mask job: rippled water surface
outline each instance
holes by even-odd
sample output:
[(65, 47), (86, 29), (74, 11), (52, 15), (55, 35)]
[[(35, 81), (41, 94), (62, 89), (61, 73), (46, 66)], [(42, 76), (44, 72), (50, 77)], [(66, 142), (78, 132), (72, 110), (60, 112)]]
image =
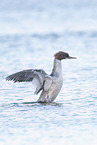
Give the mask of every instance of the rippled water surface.
[[(3, 0), (0, 5), (0, 145), (8, 145), (12, 144), (17, 145), (44, 145), (58, 145), (56, 144), (65, 145), (97, 145), (97, 0), (92, 1), (88, 0), (84, 1), (75, 0), (71, 2), (71, 0), (67, 2), (60, 0), (61, 1), (55, 0), (46, 1), (40, 0), (33, 1), (29, 0), (27, 1), (19, 0), (15, 1), (9, 0)], [(30, 83), (18, 83), (6, 82), (5, 77), (12, 73), (26, 69), (33, 68), (41, 68), (45, 70), (48, 74), (51, 72), (53, 63), (53, 56), (58, 50), (62, 50), (68, 52), (71, 56), (75, 56), (78, 58), (75, 60), (66, 60), (62, 61), (63, 75), (64, 82), (61, 91), (56, 99), (53, 103), (47, 104), (43, 104), (33, 103), (38, 99), (39, 95), (34, 95), (34, 86)]]

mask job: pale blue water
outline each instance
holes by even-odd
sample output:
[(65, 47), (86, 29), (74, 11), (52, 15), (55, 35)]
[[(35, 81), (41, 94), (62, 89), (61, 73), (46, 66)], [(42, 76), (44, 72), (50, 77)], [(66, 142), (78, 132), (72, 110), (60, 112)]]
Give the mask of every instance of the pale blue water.
[[(76, 0), (72, 1), (68, 0), (68, 2), (55, 0), (38, 0), (34, 1), (28, 0), (29, 1), (21, 0), (14, 1), (12, 0), (3, 0), (0, 4), (0, 145), (8, 145), (12, 144), (17, 145), (44, 145), (60, 145), (97, 145), (97, 1), (83, 0), (82, 1)], [(61, 91), (54, 103), (48, 104), (44, 104), (30, 103), (37, 100), (39, 96), (34, 95), (34, 86), (30, 83), (19, 83), (14, 84), (11, 82), (6, 82), (5, 77), (15, 72), (26, 69), (33, 68), (40, 68), (44, 69), (48, 73), (50, 73), (52, 68), (53, 62), (53, 56), (58, 50), (62, 50), (68, 52), (72, 56), (76, 56), (78, 60), (65, 60), (62, 62), (64, 83)]]

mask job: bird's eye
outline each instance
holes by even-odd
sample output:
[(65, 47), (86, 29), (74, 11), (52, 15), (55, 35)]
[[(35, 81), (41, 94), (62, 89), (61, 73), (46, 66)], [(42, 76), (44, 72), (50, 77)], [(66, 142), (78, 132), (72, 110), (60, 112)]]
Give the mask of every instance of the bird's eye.
[(67, 57), (69, 57), (69, 54), (67, 53), (64, 55)]

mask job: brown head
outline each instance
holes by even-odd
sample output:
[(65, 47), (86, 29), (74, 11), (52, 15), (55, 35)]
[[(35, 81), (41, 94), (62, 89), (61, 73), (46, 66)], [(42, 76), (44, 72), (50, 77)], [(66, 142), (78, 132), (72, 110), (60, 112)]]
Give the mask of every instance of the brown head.
[(65, 52), (61, 51), (60, 51), (54, 55), (55, 59), (61, 60), (64, 59), (76, 59), (76, 57), (73, 57), (69, 56), (69, 54)]

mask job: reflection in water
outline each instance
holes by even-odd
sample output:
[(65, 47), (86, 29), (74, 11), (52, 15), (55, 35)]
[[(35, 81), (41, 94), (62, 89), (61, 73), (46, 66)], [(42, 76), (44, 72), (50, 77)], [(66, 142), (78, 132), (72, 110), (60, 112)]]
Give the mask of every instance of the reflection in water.
[(7, 109), (8, 108), (21, 107), (25, 108), (25, 107), (29, 106), (27, 107), (32, 106), (30, 107), (34, 106), (32, 107), (45, 106), (57, 106), (62, 107), (62, 103), (58, 103), (54, 102), (50, 103), (44, 103), (30, 102), (25, 102), (21, 103), (9, 103), (8, 105), (8, 103), (0, 105), (1, 111), (3, 108), (3, 107)]

